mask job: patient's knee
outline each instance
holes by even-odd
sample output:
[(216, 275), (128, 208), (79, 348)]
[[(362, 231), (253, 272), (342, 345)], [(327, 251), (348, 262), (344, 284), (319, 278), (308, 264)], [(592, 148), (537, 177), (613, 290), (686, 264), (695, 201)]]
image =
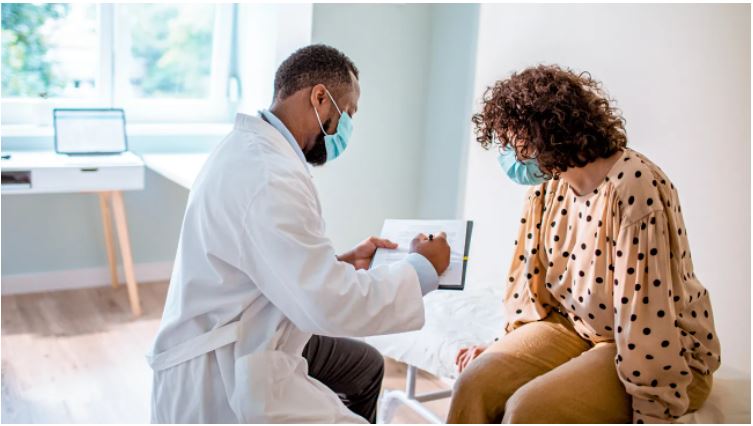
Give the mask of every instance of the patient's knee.
[(557, 406), (547, 392), (543, 392), (536, 386), (524, 385), (514, 392), (505, 405), (505, 411), (502, 423), (524, 423), (528, 424), (535, 423), (548, 423), (551, 411)]

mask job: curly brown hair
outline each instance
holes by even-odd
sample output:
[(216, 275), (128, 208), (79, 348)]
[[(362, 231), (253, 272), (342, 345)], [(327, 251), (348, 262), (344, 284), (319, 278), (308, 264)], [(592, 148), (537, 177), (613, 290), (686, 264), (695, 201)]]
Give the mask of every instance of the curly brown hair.
[(538, 65), (524, 70), (496, 83), (485, 91), (482, 111), (472, 117), (477, 141), (486, 149), (496, 143), (503, 148), (517, 145), (519, 158), (535, 158), (544, 172), (557, 176), (571, 167), (582, 167), (599, 158), (606, 158), (627, 145), (627, 139), (624, 127), (625, 122), (619, 110), (610, 105), (611, 100), (598, 82), (586, 72), (578, 74), (556, 65)]

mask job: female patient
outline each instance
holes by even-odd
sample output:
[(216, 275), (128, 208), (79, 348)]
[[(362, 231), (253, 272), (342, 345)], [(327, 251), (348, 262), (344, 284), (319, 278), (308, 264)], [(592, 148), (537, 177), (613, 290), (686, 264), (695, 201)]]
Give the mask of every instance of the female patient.
[(506, 335), (489, 347), (463, 348), (456, 359), (462, 373), (455, 387), (448, 422), (488, 423), (492, 422), (547, 423), (669, 422), (701, 406), (711, 390), (712, 374), (720, 365), (720, 345), (715, 332), (709, 295), (694, 273), (687, 234), (676, 189), (662, 170), (645, 156), (627, 147), (623, 120), (597, 83), (586, 74), (578, 75), (555, 66), (540, 66), (522, 71), (486, 90), (483, 111), (473, 117), (478, 140), (484, 147), (499, 144), (499, 164), (514, 182), (532, 186), (527, 196), (505, 292)]

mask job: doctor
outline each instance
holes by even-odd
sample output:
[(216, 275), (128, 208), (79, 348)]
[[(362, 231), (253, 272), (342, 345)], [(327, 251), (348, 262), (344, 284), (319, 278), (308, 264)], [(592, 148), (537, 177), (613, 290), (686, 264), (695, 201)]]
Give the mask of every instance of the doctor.
[(382, 358), (372, 347), (344, 336), (366, 336), (419, 329), (425, 323), (422, 296), (437, 288), (439, 275), (449, 266), (449, 247), (442, 233), (432, 240), (423, 235), (415, 237), (407, 260), (371, 270), (366, 269), (377, 247), (395, 248), (392, 242), (371, 237), (349, 252), (337, 256), (326, 234), (318, 197), (307, 164), (321, 165), (340, 156), (347, 145), (360, 93), (357, 68), (343, 53), (325, 45), (313, 45), (298, 50), (282, 63), (275, 76), (273, 105), (258, 116), (237, 115), (234, 129), (213, 151), (191, 190), (180, 236), (179, 245), (160, 329), (148, 359), (154, 371), (152, 394), (152, 421), (163, 423), (213, 423), (286, 422), (362, 423), (375, 420), (376, 404), (382, 377)]

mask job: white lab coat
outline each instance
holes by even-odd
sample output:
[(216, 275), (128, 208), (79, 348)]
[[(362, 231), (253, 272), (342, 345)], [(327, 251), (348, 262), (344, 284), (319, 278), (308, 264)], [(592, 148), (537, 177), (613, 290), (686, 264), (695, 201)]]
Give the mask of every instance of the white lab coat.
[(238, 114), (234, 130), (215, 148), (191, 190), (180, 236), (179, 245), (160, 329), (148, 359), (154, 371), (152, 395), (152, 421), (163, 423), (196, 423), (301, 422), (356, 423), (366, 421), (350, 412), (329, 388), (307, 375), (307, 363), (300, 353), (312, 333), (334, 336), (366, 336), (420, 329), (425, 319), (418, 275), (407, 261), (365, 272), (339, 260), (325, 232), (318, 196), (308, 170), (285, 138), (272, 126), (260, 118)]

